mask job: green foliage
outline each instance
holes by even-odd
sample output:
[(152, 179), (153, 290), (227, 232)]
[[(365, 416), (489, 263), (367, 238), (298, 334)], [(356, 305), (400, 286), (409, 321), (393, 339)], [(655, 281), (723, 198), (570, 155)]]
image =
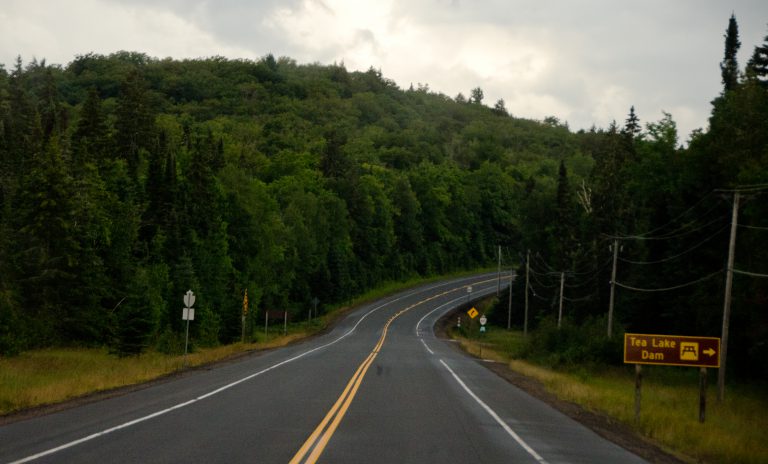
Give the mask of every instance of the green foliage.
[(741, 44), (738, 37), (738, 26), (734, 13), (730, 18), (725, 37), (725, 49), (723, 62), (720, 65), (723, 85), (725, 92), (735, 89), (738, 84), (738, 72), (737, 54)]
[[(288, 310), (291, 315), (305, 314), (315, 296), (325, 305), (340, 305), (377, 284), (493, 264), (500, 244), (505, 268), (514, 264), (530, 248), (538, 273), (530, 294), (532, 329), (540, 320), (544, 347), (531, 347), (536, 354), (552, 348), (557, 363), (600, 362), (607, 350), (598, 321), (607, 308), (611, 235), (635, 234), (664, 227), (713, 188), (768, 182), (768, 96), (757, 67), (714, 101), (709, 130), (696, 133), (687, 149), (679, 146), (676, 125), (670, 113), (643, 126), (632, 106), (625, 126), (574, 133), (554, 115), (541, 122), (510, 117), (502, 100), (489, 109), (479, 87), (455, 99), (431, 91), (427, 85), (403, 91), (378, 71), (348, 72), (343, 66), (299, 65), (290, 59), (230, 60), (221, 57), (193, 60), (154, 59), (140, 53), (120, 52), (108, 56), (84, 54), (64, 68), (18, 61), (8, 74), (0, 70), (0, 351), (5, 354), (40, 346), (109, 344), (117, 354), (137, 354), (150, 345), (177, 353), (185, 328), (180, 318), (181, 296), (190, 288), (198, 295), (196, 319), (189, 325), (193, 344), (200, 346), (237, 341), (241, 333), (241, 298), (246, 287), (252, 299), (249, 324), (261, 309)], [(618, 292), (616, 310), (619, 322), (634, 330), (696, 330), (712, 336), (717, 332), (723, 288), (719, 284), (695, 286), (671, 295)], [(650, 270), (622, 263), (617, 280), (641, 287), (665, 287), (722, 267), (724, 244), (718, 236), (691, 253)], [(766, 330), (764, 281), (737, 280), (733, 324), (745, 334), (731, 352), (745, 361), (764, 352)], [(649, 261), (680, 254), (717, 231), (706, 229), (673, 241), (624, 243), (626, 256)], [(767, 257), (760, 229), (744, 231), (738, 265), (759, 272)], [(566, 272), (564, 345), (560, 346), (547, 318), (556, 308), (560, 272)], [(743, 220), (760, 226), (767, 212), (762, 202), (750, 202), (743, 211)], [(513, 320), (521, 322), (522, 278), (514, 286)], [(714, 204), (712, 214), (727, 214), (727, 204)], [(684, 223), (699, 224), (694, 214)]]
[(561, 328), (557, 328), (557, 320), (553, 317), (546, 317), (540, 321), (538, 328), (529, 336), (521, 352), (522, 357), (531, 359), (551, 367), (573, 367), (587, 365), (613, 364), (617, 365), (621, 363), (621, 358), (617, 354), (622, 352), (623, 342), (623, 333), (615, 334), (613, 338), (608, 338), (605, 333), (606, 317), (591, 318), (580, 324), (574, 324), (569, 319), (564, 320)]

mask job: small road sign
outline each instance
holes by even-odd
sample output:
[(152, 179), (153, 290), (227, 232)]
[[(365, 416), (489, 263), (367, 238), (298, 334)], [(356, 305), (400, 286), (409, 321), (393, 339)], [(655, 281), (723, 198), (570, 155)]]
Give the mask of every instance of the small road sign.
[(184, 299), (184, 303), (187, 308), (191, 308), (194, 305), (195, 301), (195, 297), (194, 293), (190, 290), (188, 290), (184, 296), (183, 301)]
[(194, 320), (195, 311), (194, 308), (183, 308), (183, 311), (182, 320)]
[(478, 310), (474, 307), (472, 307), (467, 313), (470, 317), (470, 318), (474, 319), (479, 314)]
[(481, 326), (485, 326), (487, 322), (487, 319), (485, 315), (482, 315), (479, 320)]
[(720, 368), (720, 338), (664, 335), (636, 334), (627, 333), (625, 337), (624, 350), (624, 363), (637, 364), (648, 364)]

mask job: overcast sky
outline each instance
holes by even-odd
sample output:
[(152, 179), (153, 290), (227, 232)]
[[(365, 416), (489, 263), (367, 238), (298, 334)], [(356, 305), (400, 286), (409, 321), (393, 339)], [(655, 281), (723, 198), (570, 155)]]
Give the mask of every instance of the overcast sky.
[(551, 114), (568, 123), (572, 129), (607, 126), (614, 119), (622, 125), (632, 104), (643, 123), (660, 120), (664, 111), (671, 113), (679, 128), (680, 141), (685, 143), (691, 130), (706, 127), (711, 101), (721, 89), (719, 64), (723, 57), (724, 33), (732, 11), (737, 17), (742, 45), (739, 61), (740, 68), (768, 33), (768, 0), (647, 0), (631, 2), (612, 0), (571, 1), (523, 0), (107, 0), (0, 0), (0, 61), (9, 69), (18, 54), (27, 62), (34, 58), (66, 66), (77, 55), (93, 52), (107, 54), (120, 50), (140, 51), (155, 57), (189, 58), (222, 55), (227, 57), (257, 59), (269, 53), (292, 58), (299, 62), (344, 63), (348, 70), (378, 69), (403, 88), (420, 83), (452, 97), (481, 86), (489, 106), (502, 97), (510, 114), (539, 120)]

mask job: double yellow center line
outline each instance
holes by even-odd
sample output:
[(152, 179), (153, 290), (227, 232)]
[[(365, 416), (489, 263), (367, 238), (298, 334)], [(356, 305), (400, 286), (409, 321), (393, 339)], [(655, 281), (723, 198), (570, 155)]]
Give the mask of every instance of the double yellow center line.
[[(368, 370), (383, 346), (390, 325), (397, 318), (417, 306), (448, 294), (457, 290), (467, 288), (469, 285), (464, 285), (430, 297), (413, 304), (391, 316), (384, 326), (381, 336), (371, 352), (358, 368), (346, 386), (343, 392), (323, 419), (291, 460), (289, 464), (314, 464), (323, 452), (329, 441), (335, 432), (352, 402)], [(492, 279), (476, 283), (470, 285), (476, 285), (496, 280)], [(309, 456), (304, 458), (311, 449)]]

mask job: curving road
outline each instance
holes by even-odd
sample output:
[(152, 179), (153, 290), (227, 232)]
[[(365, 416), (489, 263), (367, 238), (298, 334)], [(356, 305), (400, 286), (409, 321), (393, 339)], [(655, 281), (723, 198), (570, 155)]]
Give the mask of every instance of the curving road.
[(0, 462), (133, 463), (488, 463), (632, 463), (645, 461), (604, 439), (536, 399), (530, 397), (434, 335), (432, 328), (441, 315), (468, 301), (467, 285), (473, 286), (472, 299), (496, 292), (495, 273), (421, 286), (358, 308), (327, 334), (299, 344), (206, 369), (196, 369), (179, 378), (105, 400), (0, 427)]

